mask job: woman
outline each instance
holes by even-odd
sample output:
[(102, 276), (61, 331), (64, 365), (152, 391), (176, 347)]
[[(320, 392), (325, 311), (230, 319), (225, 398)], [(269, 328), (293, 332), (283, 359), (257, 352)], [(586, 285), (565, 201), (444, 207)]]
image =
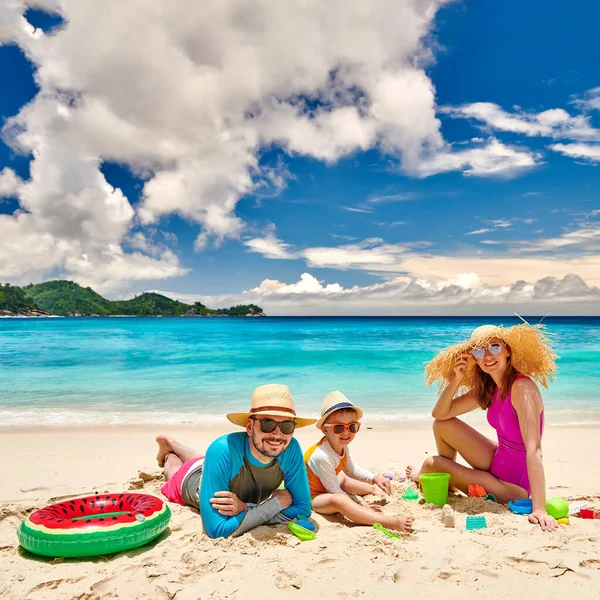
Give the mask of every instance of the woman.
[[(439, 455), (426, 460), (420, 470), (411, 466), (407, 468), (407, 476), (416, 481), (421, 473), (442, 472), (451, 474), (450, 485), (466, 493), (470, 484), (479, 484), (496, 497), (500, 503), (531, 497), (533, 509), (529, 521), (540, 525), (543, 530), (554, 531), (558, 525), (545, 509), (545, 476), (542, 460), (541, 441), (544, 417), (543, 401), (535, 380), (545, 387), (556, 369), (555, 355), (540, 325), (534, 326), (525, 323), (508, 328), (485, 325), (474, 330), (469, 340), (440, 352), (426, 367), (427, 384), (431, 385), (436, 379), (441, 385), (446, 384), (432, 412), (434, 419), (433, 429)], [(498, 432), (498, 443), (493, 442), (456, 417), (479, 408), (486, 410), (489, 424)], [(456, 463), (457, 452), (462, 456), (471, 468)], [(467, 392), (457, 396), (457, 392), (462, 389)]]

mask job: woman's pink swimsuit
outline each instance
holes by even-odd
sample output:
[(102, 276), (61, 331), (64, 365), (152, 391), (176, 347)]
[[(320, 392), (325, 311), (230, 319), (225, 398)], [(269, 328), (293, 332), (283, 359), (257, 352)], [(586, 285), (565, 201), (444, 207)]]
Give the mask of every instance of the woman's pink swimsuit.
[[(504, 401), (500, 399), (501, 390), (497, 387), (493, 396), (491, 405), (487, 412), (488, 423), (496, 430), (498, 438), (498, 448), (494, 454), (489, 472), (500, 480), (520, 486), (530, 494), (530, 487), (526, 461), (526, 449), (521, 432), (517, 413), (512, 403), (510, 390)], [(540, 436), (542, 433), (544, 411), (540, 415)], [(518, 375), (515, 381), (526, 377), (522, 375)]]

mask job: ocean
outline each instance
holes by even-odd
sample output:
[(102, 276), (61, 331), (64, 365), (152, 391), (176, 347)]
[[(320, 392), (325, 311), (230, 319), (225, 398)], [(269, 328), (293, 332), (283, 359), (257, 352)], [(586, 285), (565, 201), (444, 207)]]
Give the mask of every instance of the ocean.
[[(0, 427), (132, 424), (224, 423), (225, 412), (247, 410), (254, 387), (267, 383), (284, 383), (291, 387), (300, 414), (317, 416), (324, 395), (337, 388), (364, 409), (366, 421), (396, 424), (427, 423), (438, 390), (424, 386), (423, 365), (442, 348), (466, 338), (475, 327), (485, 323), (512, 325), (520, 321), (516, 318), (450, 318), (446, 317), (348, 318), (268, 318), (0, 318), (0, 363), (3, 369), (0, 384)], [(548, 425), (600, 423), (600, 317), (564, 318), (548, 317), (543, 320), (559, 354), (558, 373), (548, 391), (542, 389)]]

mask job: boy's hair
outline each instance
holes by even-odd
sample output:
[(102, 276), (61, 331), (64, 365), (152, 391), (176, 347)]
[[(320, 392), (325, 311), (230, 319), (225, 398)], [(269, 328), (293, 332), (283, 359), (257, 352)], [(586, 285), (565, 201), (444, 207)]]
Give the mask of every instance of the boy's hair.
[(338, 410), (337, 410), (332, 413), (325, 419), (324, 424), (328, 423), (331, 419), (337, 415), (342, 414), (354, 413), (356, 419), (356, 410), (353, 408), (342, 408)]

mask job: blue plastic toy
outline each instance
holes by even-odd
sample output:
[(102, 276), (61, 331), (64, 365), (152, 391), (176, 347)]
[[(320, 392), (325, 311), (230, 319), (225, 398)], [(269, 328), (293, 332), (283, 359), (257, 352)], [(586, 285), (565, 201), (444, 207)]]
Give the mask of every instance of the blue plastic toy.
[(466, 516), (466, 530), (475, 530), (482, 529), (487, 527), (485, 516), (481, 515), (475, 516)]
[(516, 514), (527, 515), (532, 513), (532, 499), (523, 499), (521, 500), (516, 500), (508, 502), (509, 509)]
[(308, 520), (299, 520), (295, 522), (297, 523), (296, 524), (306, 529), (314, 532), (315, 530), (315, 524), (311, 522)]

